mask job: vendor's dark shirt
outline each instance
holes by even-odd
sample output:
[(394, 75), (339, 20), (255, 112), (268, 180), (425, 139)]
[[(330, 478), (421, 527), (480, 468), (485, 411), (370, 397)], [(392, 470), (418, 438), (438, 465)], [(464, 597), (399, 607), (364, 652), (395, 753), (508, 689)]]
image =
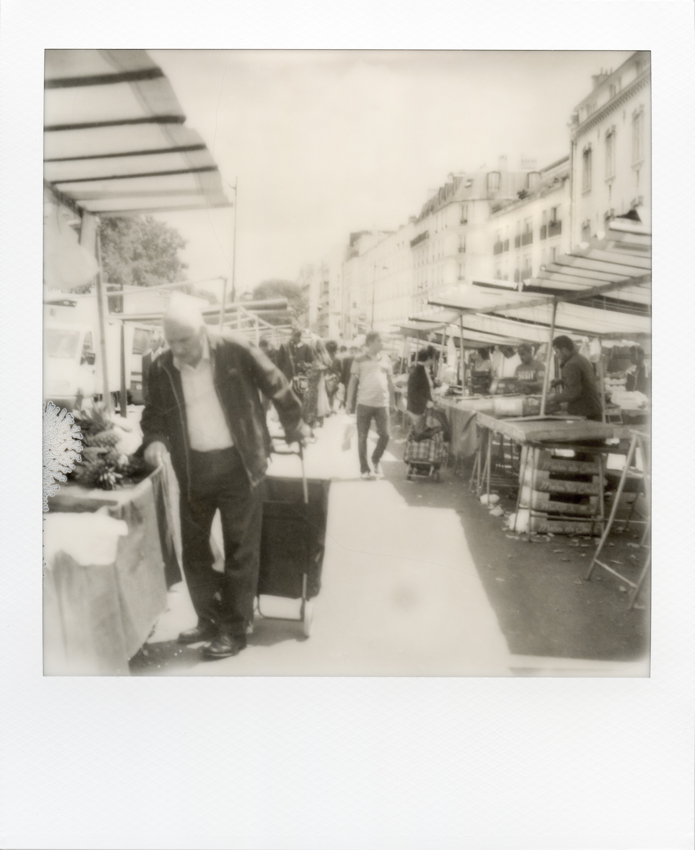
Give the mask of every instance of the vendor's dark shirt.
[(563, 391), (555, 400), (559, 402), (567, 402), (568, 414), (582, 416), (592, 420), (601, 421), (602, 417), (601, 405), (592, 365), (589, 360), (575, 351), (562, 366)]

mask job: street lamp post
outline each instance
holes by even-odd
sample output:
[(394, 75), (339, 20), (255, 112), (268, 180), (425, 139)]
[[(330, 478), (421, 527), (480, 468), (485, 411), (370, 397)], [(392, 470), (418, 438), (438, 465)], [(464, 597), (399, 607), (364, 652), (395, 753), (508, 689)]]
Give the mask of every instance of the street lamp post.
[[(232, 284), (231, 289), (231, 301), (233, 304), (236, 300), (235, 277), (236, 243), (237, 217), (237, 192), (238, 178), (234, 185), (228, 184), (229, 188), (234, 191), (234, 203), (233, 201), (234, 215), (233, 242), (232, 275), (231, 280)], [(222, 306), (220, 313), (220, 328), (222, 328), (225, 314), (225, 308), (227, 284), (226, 276), (223, 280)]]
[(373, 278), (372, 287), (371, 310), (371, 327), (373, 331), (374, 325), (375, 295), (375, 288), (376, 272), (377, 268), (386, 270), (390, 267), (383, 265), (378, 265), (377, 263), (373, 263)]

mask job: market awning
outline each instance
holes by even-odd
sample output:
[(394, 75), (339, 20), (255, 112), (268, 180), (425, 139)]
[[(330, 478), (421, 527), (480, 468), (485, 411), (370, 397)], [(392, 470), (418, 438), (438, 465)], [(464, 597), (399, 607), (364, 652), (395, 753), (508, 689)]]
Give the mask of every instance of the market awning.
[(166, 77), (144, 50), (46, 50), (45, 55), (44, 178), (57, 195), (92, 213), (106, 216), (230, 206), (223, 190), (219, 170), (201, 137), (184, 123), (186, 118)]
[(464, 327), (489, 333), (503, 333), (506, 327), (510, 337), (516, 335), (530, 340), (529, 330), (541, 331), (551, 326), (554, 302), (558, 304), (554, 327), (560, 333), (572, 333), (602, 337), (649, 334), (651, 330), (651, 236), (647, 231), (633, 224), (620, 222), (610, 227), (604, 238), (563, 256), (545, 268), (519, 292), (485, 282), (481, 282), (430, 298), (429, 303), (462, 316)]

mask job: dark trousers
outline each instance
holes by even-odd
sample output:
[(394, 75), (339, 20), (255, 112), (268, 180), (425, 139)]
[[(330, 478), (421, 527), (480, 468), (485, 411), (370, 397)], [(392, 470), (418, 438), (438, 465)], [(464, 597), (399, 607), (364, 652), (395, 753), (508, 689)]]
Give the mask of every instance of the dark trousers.
[(372, 456), (372, 463), (377, 464), (384, 453), (389, 440), (389, 412), (387, 407), (374, 407), (358, 404), (356, 410), (356, 423), (359, 461), (362, 473), (369, 472), (370, 468), (367, 459), (367, 439), (372, 419), (374, 419), (378, 436), (378, 440)]
[[(258, 580), (264, 484), (251, 488), (238, 451), (234, 448), (208, 452), (191, 452), (190, 475), (190, 494), (181, 492), (180, 507), (184, 573), (193, 605), (200, 624), (213, 624), (219, 631), (240, 636), (245, 634), (247, 625), (253, 622), (253, 610)], [(224, 546), (224, 573), (213, 569), (214, 560), (210, 545), (210, 535), (214, 514), (220, 509)]]

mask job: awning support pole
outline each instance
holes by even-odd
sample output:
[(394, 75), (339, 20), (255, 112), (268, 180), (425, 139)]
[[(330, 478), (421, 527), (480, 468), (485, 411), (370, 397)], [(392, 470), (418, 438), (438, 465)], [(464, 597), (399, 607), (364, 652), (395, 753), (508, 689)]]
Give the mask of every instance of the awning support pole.
[(602, 422), (606, 423), (605, 382), (603, 357), (603, 349), (600, 345), (600, 352), (598, 364), (599, 394), (600, 394), (601, 408)]
[(96, 237), (97, 260), (98, 266), (96, 279), (98, 314), (101, 358), (102, 362), (103, 400), (107, 414), (113, 414), (113, 405), (110, 392), (108, 373), (106, 332), (106, 302), (104, 290), (102, 271), (102, 259), (100, 229), (100, 222), (97, 220)]
[(120, 321), (120, 416), (127, 419), (127, 397), (126, 374), (125, 334), (125, 323)]
[(464, 341), (463, 318), (463, 314), (460, 312), (459, 317), (460, 345), (461, 375), (461, 383), (462, 389), (465, 394), (466, 378), (466, 368), (464, 352)]
[(544, 378), (542, 397), (541, 402), (540, 415), (545, 416), (546, 404), (550, 382), (550, 375), (553, 353), (552, 342), (554, 337), (556, 316), (558, 301), (554, 296), (553, 303), (552, 314), (550, 328), (548, 347), (548, 353)]

